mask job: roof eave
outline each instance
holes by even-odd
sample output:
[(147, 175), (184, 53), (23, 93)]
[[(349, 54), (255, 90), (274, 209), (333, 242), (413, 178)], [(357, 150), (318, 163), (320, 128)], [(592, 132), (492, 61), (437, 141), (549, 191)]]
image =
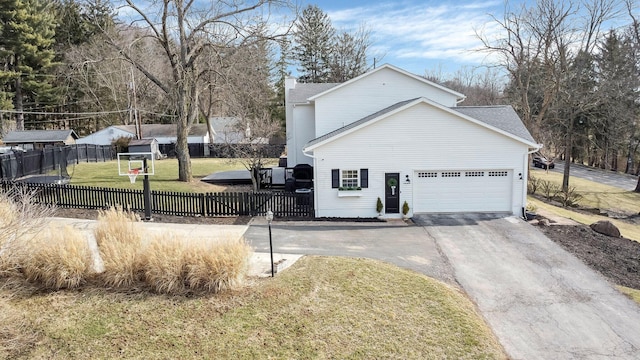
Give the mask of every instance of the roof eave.
[(451, 109), (431, 100), (424, 98), (420, 98), (407, 104), (387, 113), (340, 133), (319, 142), (303, 148), (303, 152), (311, 151), (328, 143), (336, 140), (344, 136), (360, 129), (404, 110), (421, 102), (428, 104), (451, 114), (498, 133), (526, 145), (530, 148), (539, 148), (540, 144), (530, 141), (488, 124), (474, 118)]

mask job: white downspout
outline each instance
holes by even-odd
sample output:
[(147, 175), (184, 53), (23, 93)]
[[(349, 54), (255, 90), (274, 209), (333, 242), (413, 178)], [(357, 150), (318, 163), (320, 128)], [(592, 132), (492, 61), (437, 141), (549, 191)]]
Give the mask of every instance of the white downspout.
[(303, 149), (302, 153), (306, 156), (311, 157), (313, 160), (314, 189), (313, 193), (314, 199), (314, 213), (315, 217), (318, 217), (318, 206), (317, 208), (318, 200), (318, 193), (315, 188), (315, 183), (317, 176), (316, 177), (317, 162), (317, 158), (313, 155), (311, 155), (308, 153)]
[(528, 176), (529, 163), (528, 156), (538, 151), (543, 148), (543, 144), (537, 144), (538, 146), (532, 150), (528, 151), (524, 158), (523, 174), (522, 187), (523, 185), (522, 196), (522, 202), (523, 206), (522, 211), (522, 216), (526, 221), (527, 192), (528, 188), (527, 186)]

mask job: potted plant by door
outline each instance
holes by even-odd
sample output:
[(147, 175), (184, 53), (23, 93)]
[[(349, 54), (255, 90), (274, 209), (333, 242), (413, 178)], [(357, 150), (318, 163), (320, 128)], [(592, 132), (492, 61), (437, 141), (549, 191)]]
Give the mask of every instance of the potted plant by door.
[(403, 219), (408, 219), (409, 206), (407, 202), (408, 201), (404, 201), (402, 208)]
[(383, 204), (380, 198), (380, 197), (377, 198), (376, 209), (379, 218), (382, 217)]

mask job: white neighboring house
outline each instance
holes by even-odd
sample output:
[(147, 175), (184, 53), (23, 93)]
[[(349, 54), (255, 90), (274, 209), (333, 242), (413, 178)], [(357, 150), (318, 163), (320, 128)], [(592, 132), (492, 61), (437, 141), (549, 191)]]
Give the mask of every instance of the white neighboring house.
[(496, 212), (522, 215), (526, 204), (526, 184), (529, 153), (540, 149), (511, 106), (459, 107), (458, 103), (464, 99), (463, 95), (390, 65), (384, 65), (342, 84), (299, 84), (289, 78), (286, 84), (288, 166), (303, 163), (312, 164), (314, 168), (314, 194), (316, 217), (375, 217), (377, 197), (383, 201), (385, 217), (400, 217), (404, 201), (409, 205), (409, 215), (421, 213)]
[[(135, 125), (114, 125), (98, 131), (92, 134), (77, 140), (76, 143), (81, 144), (111, 145), (114, 140), (123, 137), (128, 137), (135, 138), (136, 134)], [(143, 124), (141, 126), (142, 138), (155, 138), (159, 144), (168, 144), (175, 143), (177, 139), (177, 129), (175, 124)], [(188, 143), (208, 143), (210, 135), (206, 124), (193, 124), (189, 133), (187, 140)]]

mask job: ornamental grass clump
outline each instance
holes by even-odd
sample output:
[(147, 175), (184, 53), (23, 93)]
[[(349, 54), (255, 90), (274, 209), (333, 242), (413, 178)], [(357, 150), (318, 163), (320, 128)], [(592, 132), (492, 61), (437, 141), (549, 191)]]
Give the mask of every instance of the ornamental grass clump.
[(141, 227), (135, 224), (141, 220), (136, 214), (126, 211), (121, 208), (111, 208), (99, 213), (98, 223), (94, 233), (98, 247), (104, 266), (104, 272), (100, 274), (100, 278), (105, 285), (116, 287), (127, 287), (132, 285), (138, 281), (140, 269), (139, 254), (141, 246), (142, 234)]
[(19, 259), (22, 259), (28, 256), (28, 250), (27, 246), (31, 240), (37, 236), (47, 223), (46, 217), (51, 215), (55, 209), (50, 206), (37, 204), (34, 199), (35, 193), (24, 188), (15, 188), (7, 192), (0, 191), (0, 276), (15, 276), (20, 269)]
[(70, 227), (66, 226), (62, 228), (51, 228), (40, 233), (28, 243), (28, 255), (20, 259), (21, 268), (25, 278), (29, 281), (45, 288), (54, 290), (76, 288), (84, 284), (90, 272), (91, 254), (86, 240), (81, 232)]
[(242, 239), (235, 240), (229, 239), (228, 240), (216, 243), (201, 241), (188, 247), (185, 253), (187, 260), (186, 284), (190, 289), (197, 290), (203, 290), (209, 292), (217, 292), (235, 287), (241, 284), (248, 272), (251, 249), (247, 243)]
[(251, 249), (243, 240), (230, 240), (219, 242), (212, 242), (205, 240), (193, 240), (187, 241), (177, 238), (172, 234), (164, 234), (153, 240), (144, 250), (142, 264), (144, 271), (144, 280), (155, 292), (167, 294), (178, 294), (190, 291), (217, 292), (240, 285), (247, 273)]

